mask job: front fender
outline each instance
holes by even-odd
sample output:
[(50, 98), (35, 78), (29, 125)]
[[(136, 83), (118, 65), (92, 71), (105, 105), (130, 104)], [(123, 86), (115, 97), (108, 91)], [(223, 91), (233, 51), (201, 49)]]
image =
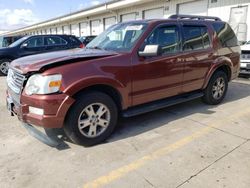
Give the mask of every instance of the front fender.
[(232, 74), (233, 64), (231, 60), (229, 59), (231, 58), (225, 57), (220, 57), (216, 59), (212, 64), (206, 76), (205, 81), (202, 88), (205, 89), (207, 86), (212, 76), (215, 72), (217, 70), (221, 67), (225, 65), (230, 69), (230, 79), (231, 81)]
[(77, 93), (86, 88), (93, 86), (99, 85), (103, 85), (111, 87), (117, 91), (120, 95), (122, 99), (122, 104), (123, 108), (129, 107), (128, 106), (130, 102), (128, 95), (129, 97), (129, 95), (125, 85), (118, 81), (114, 79), (102, 76), (97, 76), (99, 77), (91, 77), (83, 78), (73, 83), (64, 89), (64, 93), (65, 93), (70, 96), (74, 96)]

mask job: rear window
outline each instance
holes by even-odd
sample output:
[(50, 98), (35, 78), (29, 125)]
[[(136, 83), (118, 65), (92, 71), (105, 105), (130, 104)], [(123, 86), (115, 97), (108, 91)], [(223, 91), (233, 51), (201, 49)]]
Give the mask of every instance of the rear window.
[(213, 23), (212, 25), (223, 48), (224, 47), (231, 47), (236, 46), (238, 45), (238, 41), (236, 36), (234, 32), (230, 26), (230, 25), (226, 23), (222, 23), (218, 22), (217, 23)]
[(210, 41), (207, 27), (205, 26), (194, 26), (184, 25), (183, 28), (183, 33), (184, 39), (183, 50), (185, 51), (200, 50), (210, 48)]

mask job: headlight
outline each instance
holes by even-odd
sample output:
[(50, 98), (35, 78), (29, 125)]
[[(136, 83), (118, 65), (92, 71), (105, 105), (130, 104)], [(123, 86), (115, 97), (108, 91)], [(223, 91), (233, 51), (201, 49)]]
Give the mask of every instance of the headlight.
[(59, 74), (53, 75), (44, 76), (40, 74), (36, 74), (34, 75), (33, 75), (29, 78), (27, 83), (25, 87), (25, 92), (27, 95), (38, 94), (49, 94), (58, 92), (61, 86), (62, 80), (62, 75)]

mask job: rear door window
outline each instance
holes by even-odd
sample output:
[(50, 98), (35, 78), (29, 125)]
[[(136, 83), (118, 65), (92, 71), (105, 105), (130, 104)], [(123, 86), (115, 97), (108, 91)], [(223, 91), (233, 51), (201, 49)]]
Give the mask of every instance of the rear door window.
[(205, 26), (194, 26), (184, 25), (183, 28), (183, 51), (187, 51), (200, 50), (210, 48), (210, 41), (207, 27)]
[(50, 36), (52, 37), (45, 37), (45, 44), (48, 46), (55, 46), (62, 45), (66, 45), (67, 43), (65, 40), (60, 37)]
[(223, 47), (231, 47), (236, 46), (238, 45), (238, 41), (236, 36), (234, 32), (230, 26), (229, 24), (222, 22), (215, 22), (217, 23), (213, 23), (212, 25), (222, 46)]

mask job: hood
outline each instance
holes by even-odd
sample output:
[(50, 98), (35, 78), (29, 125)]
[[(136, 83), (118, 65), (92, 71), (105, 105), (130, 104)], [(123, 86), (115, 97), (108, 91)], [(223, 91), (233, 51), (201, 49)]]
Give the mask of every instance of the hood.
[(13, 61), (10, 66), (22, 73), (25, 74), (29, 72), (39, 71), (43, 68), (51, 66), (58, 66), (69, 63), (80, 61), (92, 60), (92, 59), (110, 56), (114, 55), (118, 55), (117, 54), (116, 52), (100, 50), (96, 49), (82, 49), (78, 48), (80, 49), (67, 50), (54, 52), (46, 53), (24, 57)]
[(246, 44), (241, 46), (241, 50), (246, 51), (250, 51), (250, 44)]

